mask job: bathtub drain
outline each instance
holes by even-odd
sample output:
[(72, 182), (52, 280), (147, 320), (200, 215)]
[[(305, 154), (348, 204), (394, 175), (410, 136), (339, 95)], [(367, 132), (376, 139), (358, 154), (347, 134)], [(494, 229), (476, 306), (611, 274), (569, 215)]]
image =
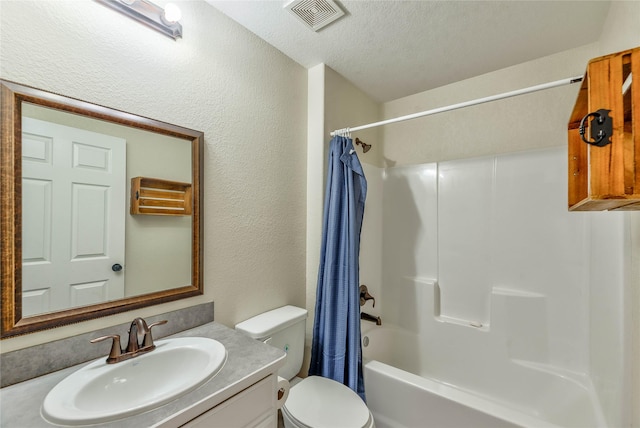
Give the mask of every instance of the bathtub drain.
[(366, 347), (369, 345), (369, 340), (368, 336), (364, 336), (363, 341), (363, 346)]

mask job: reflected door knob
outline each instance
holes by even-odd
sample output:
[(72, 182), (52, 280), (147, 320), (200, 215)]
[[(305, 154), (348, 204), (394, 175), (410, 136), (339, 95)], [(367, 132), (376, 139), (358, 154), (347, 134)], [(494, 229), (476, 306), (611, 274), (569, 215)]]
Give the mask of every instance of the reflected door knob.
[(117, 263), (112, 265), (112, 269), (114, 272), (118, 272), (122, 270), (124, 268), (119, 264)]

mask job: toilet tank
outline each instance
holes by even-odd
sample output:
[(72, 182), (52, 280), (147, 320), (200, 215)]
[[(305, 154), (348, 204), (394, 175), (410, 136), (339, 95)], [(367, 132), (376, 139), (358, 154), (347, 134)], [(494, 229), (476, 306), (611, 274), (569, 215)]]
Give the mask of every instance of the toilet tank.
[(307, 310), (289, 305), (260, 314), (236, 325), (235, 329), (253, 338), (284, 350), (287, 354), (285, 365), (279, 370), (278, 375), (289, 380), (293, 379), (301, 369), (303, 361), (305, 340), (305, 323), (307, 315)]

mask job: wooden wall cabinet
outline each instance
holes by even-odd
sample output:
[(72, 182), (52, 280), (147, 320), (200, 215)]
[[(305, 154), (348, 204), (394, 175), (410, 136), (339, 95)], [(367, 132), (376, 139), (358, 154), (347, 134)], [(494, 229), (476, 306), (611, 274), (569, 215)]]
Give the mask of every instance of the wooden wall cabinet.
[(139, 214), (173, 216), (190, 216), (192, 213), (192, 185), (189, 183), (185, 183), (146, 177), (135, 177), (131, 179), (131, 193), (130, 214), (135, 215)]
[[(590, 60), (584, 79), (568, 125), (568, 203), (570, 211), (631, 210), (640, 210), (640, 47)], [(609, 115), (612, 119), (612, 134), (610, 138), (611, 143), (601, 147), (583, 142), (579, 129), (584, 117), (601, 109), (610, 110)], [(584, 134), (585, 139), (592, 142), (597, 140), (591, 136), (591, 124)], [(583, 121), (586, 125), (595, 117), (592, 116)]]

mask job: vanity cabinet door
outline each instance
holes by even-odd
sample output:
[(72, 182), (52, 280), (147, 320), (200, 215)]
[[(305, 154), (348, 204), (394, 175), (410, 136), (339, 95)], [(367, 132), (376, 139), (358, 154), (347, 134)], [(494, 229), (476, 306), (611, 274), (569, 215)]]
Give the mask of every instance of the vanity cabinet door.
[(209, 428), (213, 427), (244, 428), (277, 428), (276, 394), (277, 388), (277, 379), (275, 375), (271, 375), (194, 419), (183, 426), (187, 428)]

